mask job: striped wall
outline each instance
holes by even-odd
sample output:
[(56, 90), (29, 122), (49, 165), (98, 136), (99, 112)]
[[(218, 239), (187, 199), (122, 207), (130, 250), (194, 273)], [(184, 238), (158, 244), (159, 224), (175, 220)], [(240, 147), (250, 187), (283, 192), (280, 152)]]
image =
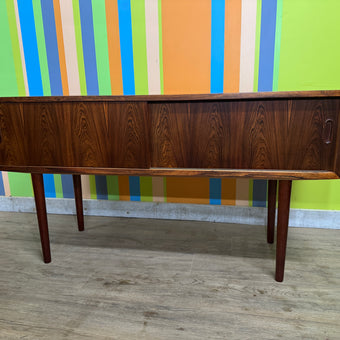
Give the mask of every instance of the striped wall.
[[(336, 0), (311, 1), (305, 0), (104, 0), (0, 0), (0, 96), (101, 95), (122, 95), (200, 93), (332, 89), (340, 89), (340, 26), (338, 22), (340, 14), (340, 2)], [(266, 182), (240, 179), (159, 178), (126, 176), (83, 176), (83, 197), (94, 199), (171, 202), (258, 206), (266, 206)], [(293, 187), (292, 206), (298, 208), (340, 210), (340, 181), (318, 181), (314, 182), (296, 182)], [(13, 196), (33, 196), (29, 175), (2, 172), (0, 179), (0, 195)], [(73, 197), (71, 175), (44, 175), (47, 197)]]

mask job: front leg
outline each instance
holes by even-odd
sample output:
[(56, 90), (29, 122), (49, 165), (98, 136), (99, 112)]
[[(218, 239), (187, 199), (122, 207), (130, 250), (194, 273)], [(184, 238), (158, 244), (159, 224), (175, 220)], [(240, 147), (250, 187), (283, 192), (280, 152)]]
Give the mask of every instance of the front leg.
[(277, 236), (276, 259), (276, 269), (275, 280), (282, 283), (284, 276), (284, 271), (285, 263), (286, 249), (288, 229), (289, 215), (290, 203), (292, 180), (279, 180), (279, 192), (278, 215)]
[(51, 261), (50, 245), (48, 227), (46, 208), (44, 188), (43, 175), (41, 174), (36, 174), (32, 173), (31, 175), (34, 193), (35, 202), (39, 228), (41, 244), (42, 247), (43, 259), (45, 263), (50, 263)]

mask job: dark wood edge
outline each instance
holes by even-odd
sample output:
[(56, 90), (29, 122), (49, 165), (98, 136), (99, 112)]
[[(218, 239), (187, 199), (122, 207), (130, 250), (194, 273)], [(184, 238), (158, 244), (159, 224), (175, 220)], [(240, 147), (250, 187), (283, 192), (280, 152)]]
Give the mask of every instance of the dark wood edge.
[(86, 174), (109, 175), (124, 175), (147, 176), (173, 176), (208, 177), (218, 177), (241, 178), (263, 179), (296, 180), (306, 179), (310, 180), (327, 179), (339, 179), (339, 177), (334, 171), (292, 170), (273, 170), (235, 169), (195, 169), (173, 168), (151, 168), (147, 169), (139, 168), (110, 168), (88, 167), (67, 167), (33, 166), (0, 166), (0, 171), (6, 171), (30, 173), (74, 174)]
[(0, 103), (25, 103), (23, 102), (31, 103), (40, 102), (38, 103), (47, 102), (103, 102), (101, 101), (110, 102), (145, 101), (149, 102), (180, 101), (198, 101), (203, 100), (207, 101), (222, 100), (254, 100), (277, 99), (302, 98), (340, 97), (340, 90), (330, 90), (326, 91), (293, 91), (271, 92), (258, 92), (236, 93), (208, 94), (194, 94), (172, 95), (152, 95), (106, 96), (56, 96), (34, 97), (35, 96), (27, 97), (4, 97), (0, 98)]

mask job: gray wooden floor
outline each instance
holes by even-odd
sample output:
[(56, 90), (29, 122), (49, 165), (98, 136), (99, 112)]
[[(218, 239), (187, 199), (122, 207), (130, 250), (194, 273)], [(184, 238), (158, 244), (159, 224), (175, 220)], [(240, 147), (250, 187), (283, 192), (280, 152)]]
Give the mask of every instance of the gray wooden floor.
[(278, 283), (273, 280), (275, 247), (266, 243), (264, 227), (198, 222), (131, 219), (99, 217), (85, 217), (86, 232), (78, 233), (74, 216), (49, 215), (52, 256), (52, 264), (44, 264), (41, 258), (40, 245), (35, 215), (23, 213), (0, 213), (0, 339), (233, 339), (340, 339), (340, 230), (330, 230), (290, 228), (289, 233), (285, 279), (284, 283)]

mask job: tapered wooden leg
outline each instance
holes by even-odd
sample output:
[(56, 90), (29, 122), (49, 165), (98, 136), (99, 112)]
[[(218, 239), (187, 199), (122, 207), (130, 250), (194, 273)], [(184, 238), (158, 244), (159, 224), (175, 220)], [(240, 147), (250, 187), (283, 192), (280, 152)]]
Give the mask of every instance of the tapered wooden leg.
[(43, 259), (45, 263), (51, 263), (50, 243), (49, 238), (47, 217), (46, 208), (44, 188), (43, 178), (43, 174), (31, 174), (32, 181), (36, 206), (36, 210), (38, 221), (42, 251), (43, 255)]
[(73, 181), (75, 198), (76, 210), (77, 214), (78, 228), (79, 232), (84, 230), (84, 225), (83, 206), (82, 194), (81, 181), (81, 176), (79, 175), (73, 175)]
[(284, 272), (286, 251), (288, 228), (290, 203), (291, 189), (292, 181), (288, 180), (279, 180), (279, 191), (278, 214), (277, 237), (276, 260), (276, 269), (275, 280), (282, 283), (284, 276)]
[(276, 201), (277, 181), (275, 180), (269, 180), (268, 183), (268, 204), (267, 225), (267, 242), (269, 243), (273, 243), (274, 241), (275, 227), (275, 221)]

